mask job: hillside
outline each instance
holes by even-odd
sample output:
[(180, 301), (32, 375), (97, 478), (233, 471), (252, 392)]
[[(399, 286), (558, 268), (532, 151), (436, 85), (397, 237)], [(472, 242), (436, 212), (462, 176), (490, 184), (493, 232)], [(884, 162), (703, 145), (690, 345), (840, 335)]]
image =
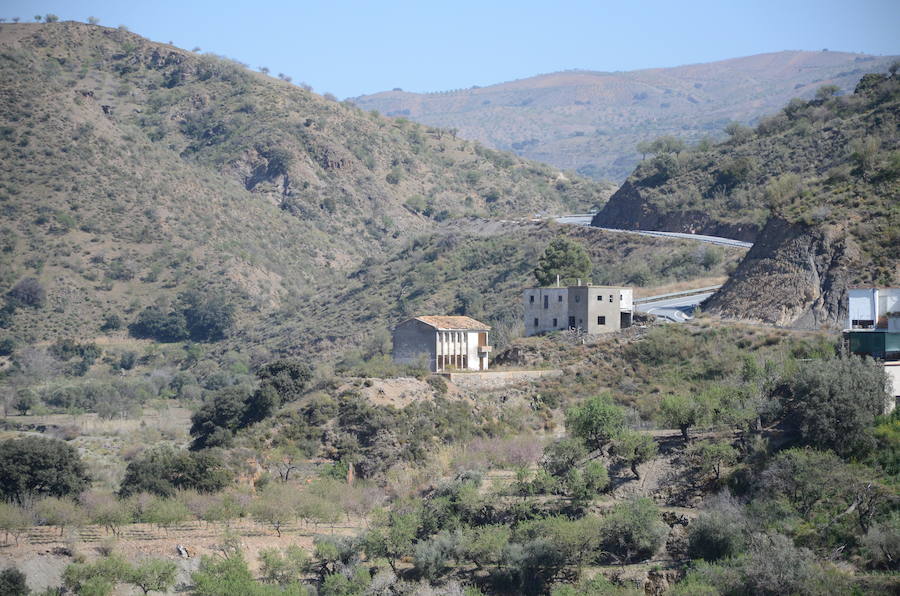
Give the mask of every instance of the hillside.
[(811, 101), (793, 100), (782, 111), (761, 120), (755, 129), (732, 126), (730, 139), (718, 145), (680, 151), (659, 142), (654, 157), (643, 162), (594, 218), (593, 225), (713, 233), (757, 242), (727, 284), (705, 305), (713, 311), (732, 317), (757, 319), (780, 324), (814, 327), (840, 324), (844, 320), (847, 288), (854, 285), (896, 285), (900, 280), (900, 135), (897, 128), (900, 111), (900, 80), (897, 75), (870, 74), (863, 78), (852, 95), (834, 96), (826, 89)]
[(400, 116), (429, 125), (458, 129), (460, 136), (599, 179), (623, 181), (642, 157), (636, 150), (638, 142), (673, 133), (693, 143), (706, 136), (718, 138), (729, 121), (752, 123), (760, 117), (778, 109), (794, 97), (811, 98), (818, 87), (832, 83), (849, 92), (865, 73), (884, 71), (892, 58), (839, 52), (784, 51), (701, 64), (623, 72), (564, 71), (485, 87), (434, 93), (412, 93), (396, 90), (351, 99), (358, 106), (392, 116)]
[(423, 234), (443, 221), (465, 216), (520, 216), (539, 211), (581, 210), (606, 199), (607, 188), (455, 137), (445, 131), (365, 113), (216, 56), (198, 55), (117, 29), (69, 22), (0, 25), (0, 151), (6, 174), (0, 186), (0, 227), (3, 243), (0, 290), (4, 295), (19, 281), (34, 277), (46, 295), (45, 307), (4, 311), (3, 322), (17, 342), (51, 341), (58, 337), (95, 338), (105, 317), (114, 315), (129, 323), (141, 309), (153, 305), (162, 310), (191, 288), (208, 296), (223, 295), (235, 304), (238, 329), (264, 326), (270, 313), (280, 308), (301, 319), (309, 296), (358, 269), (365, 258), (383, 258), (405, 245), (409, 233)]

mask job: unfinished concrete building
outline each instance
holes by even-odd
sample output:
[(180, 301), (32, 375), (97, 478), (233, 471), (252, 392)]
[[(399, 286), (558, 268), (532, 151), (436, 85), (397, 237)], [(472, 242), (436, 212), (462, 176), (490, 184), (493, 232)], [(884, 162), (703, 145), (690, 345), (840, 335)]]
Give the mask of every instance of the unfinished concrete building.
[(488, 339), (488, 335), (491, 327), (474, 319), (464, 316), (420, 316), (405, 321), (396, 326), (393, 331), (393, 359), (396, 363), (414, 365), (423, 364), (434, 373), (454, 370), (488, 371), (488, 356), (491, 350)]
[(536, 287), (525, 290), (523, 296), (525, 332), (528, 336), (546, 332), (572, 329), (581, 330), (589, 334), (607, 333), (632, 326), (633, 295), (632, 288), (590, 285), (577, 285), (565, 287)]

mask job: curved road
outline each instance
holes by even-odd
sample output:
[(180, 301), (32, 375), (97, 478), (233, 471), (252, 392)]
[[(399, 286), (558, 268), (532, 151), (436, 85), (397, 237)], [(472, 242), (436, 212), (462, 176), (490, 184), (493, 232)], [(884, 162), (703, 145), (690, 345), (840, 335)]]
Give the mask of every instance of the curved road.
[[(649, 297), (635, 304), (635, 309), (674, 322), (683, 322), (692, 318), (692, 314), (699, 304), (711, 296), (715, 292), (705, 292), (686, 296), (669, 296)], [(726, 238), (704, 235), (662, 231), (644, 231), (599, 227), (597, 228), (607, 231), (636, 234), (646, 236), (668, 237), (693, 240), (718, 245), (745, 248), (752, 248), (752, 243)], [(575, 225), (590, 226), (595, 214), (571, 214), (552, 217), (557, 223)]]
[(714, 294), (711, 292), (705, 292), (703, 293), (680, 297), (664, 298), (657, 300), (651, 297), (645, 301), (634, 305), (635, 310), (649, 314), (674, 322), (683, 322), (692, 318), (693, 313), (699, 304)]
[[(607, 231), (636, 234), (647, 236), (668, 237), (694, 240), (719, 245), (746, 248), (752, 247), (752, 243), (727, 238), (696, 234), (661, 231), (628, 230), (615, 228), (597, 227), (600, 229)], [(590, 226), (593, 218), (594, 214), (573, 214), (569, 215), (556, 216), (551, 218), (558, 223), (574, 225)]]

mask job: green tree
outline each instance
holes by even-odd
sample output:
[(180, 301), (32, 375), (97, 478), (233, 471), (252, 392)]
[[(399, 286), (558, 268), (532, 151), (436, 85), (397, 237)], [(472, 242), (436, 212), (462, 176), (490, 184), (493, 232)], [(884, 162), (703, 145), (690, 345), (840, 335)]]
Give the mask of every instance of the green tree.
[(294, 401), (300, 397), (312, 378), (312, 368), (307, 364), (297, 359), (281, 359), (269, 363), (260, 368), (256, 375), (261, 383), (272, 386), (277, 392), (283, 403)]
[(660, 520), (658, 508), (650, 499), (642, 498), (630, 502), (617, 504), (603, 519), (601, 530), (601, 549), (623, 564), (651, 557), (663, 543), (668, 532), (666, 525)]
[(592, 264), (587, 250), (579, 243), (561, 236), (551, 241), (539, 259), (538, 267), (534, 271), (534, 275), (538, 283), (542, 286), (549, 286), (555, 284), (558, 275), (562, 283), (573, 283), (578, 279), (587, 281), (592, 271)]
[(181, 304), (180, 309), (183, 314), (189, 334), (196, 341), (215, 341), (223, 339), (235, 322), (235, 306), (221, 293), (202, 294), (198, 291), (192, 290), (182, 293), (179, 297)]
[(56, 15), (51, 13), (47, 13), (44, 18), (45, 22), (50, 23), (58, 22), (60, 18)]
[(561, 478), (563, 477), (582, 460), (588, 455), (581, 440), (570, 438), (561, 438), (547, 445), (544, 450), (540, 463), (541, 467), (554, 477)]
[(502, 553), (510, 541), (511, 529), (505, 525), (487, 525), (475, 527), (468, 527), (463, 530), (463, 537), (460, 541), (459, 548), (459, 559), (470, 561), (480, 569), (490, 566), (497, 566), (502, 559)]
[(139, 313), (135, 321), (129, 325), (129, 332), (133, 337), (154, 339), (161, 342), (175, 342), (187, 339), (189, 334), (185, 317), (181, 312), (173, 311), (167, 312), (155, 305), (144, 309)]
[(829, 99), (834, 96), (840, 91), (840, 87), (836, 85), (831, 84), (827, 85), (824, 85), (818, 88), (815, 93), (815, 99), (822, 101)]
[(722, 468), (733, 464), (737, 461), (738, 451), (726, 442), (702, 441), (689, 446), (686, 450), (686, 454), (694, 469), (705, 477), (712, 473), (716, 482), (720, 480)]
[(298, 515), (298, 507), (300, 503), (296, 489), (293, 487), (281, 484), (270, 484), (265, 490), (251, 505), (250, 513), (257, 522), (270, 524), (280, 538), (283, 526), (296, 519)]
[(259, 553), (260, 571), (263, 581), (283, 586), (298, 582), (311, 570), (311, 563), (308, 555), (305, 550), (295, 545), (291, 545), (282, 550), (275, 548), (262, 549)]
[(723, 129), (729, 136), (731, 141), (742, 142), (750, 138), (753, 133), (752, 129), (737, 122), (731, 122)]
[(27, 578), (25, 574), (15, 567), (6, 567), (0, 574), (0, 594), (7, 596), (28, 596), (31, 592), (26, 583)]
[(630, 430), (626, 430), (619, 433), (613, 443), (612, 452), (626, 462), (632, 471), (636, 479), (640, 479), (640, 475), (637, 468), (640, 464), (650, 460), (658, 453), (658, 445), (651, 435), (637, 431)]
[(193, 489), (199, 492), (215, 492), (221, 490), (231, 482), (231, 475), (219, 457), (209, 453), (195, 453), (162, 446), (147, 451), (129, 462), (118, 493), (123, 498), (143, 491), (165, 497), (174, 496), (177, 490)]
[(609, 394), (602, 394), (588, 399), (580, 405), (566, 410), (566, 427), (568, 431), (582, 440), (590, 450), (602, 449), (607, 445), (620, 433), (624, 426), (625, 416), (625, 409), (615, 404)]
[(873, 360), (850, 356), (801, 363), (795, 374), (784, 380), (776, 390), (785, 407), (787, 420), (796, 426), (802, 442), (820, 449), (830, 449), (844, 457), (863, 456), (870, 452), (876, 444), (873, 434), (875, 418), (883, 413), (888, 402), (887, 379), (884, 368)]
[(90, 563), (74, 563), (67, 566), (62, 575), (63, 585), (77, 594), (81, 595), (104, 596), (110, 594), (116, 584), (125, 581), (131, 568), (127, 561), (118, 555), (111, 555)]
[(12, 405), (20, 414), (24, 416), (38, 403), (37, 398), (33, 391), (27, 388), (25, 388), (18, 391)]
[(45, 525), (56, 526), (60, 528), (60, 535), (63, 535), (66, 527), (77, 527), (85, 521), (84, 511), (78, 505), (69, 498), (50, 497), (46, 497), (34, 503), (34, 514), (36, 519), (40, 524)]
[(174, 562), (162, 559), (151, 558), (143, 561), (131, 569), (126, 575), (125, 581), (134, 585), (141, 589), (146, 596), (151, 591), (168, 592), (173, 586), (176, 580), (177, 566)]
[(376, 521), (375, 527), (365, 536), (365, 548), (367, 555), (371, 558), (383, 558), (387, 560), (392, 570), (396, 572), (398, 561), (403, 557), (411, 554), (416, 536), (421, 523), (421, 516), (418, 510), (413, 509), (405, 511), (391, 511), (382, 515), (381, 519)]
[(6, 499), (11, 499), (21, 503), (29, 496), (54, 496), (59, 497), (78, 494), (88, 486), (90, 479), (80, 456), (75, 448), (59, 440), (36, 437), (24, 437), (0, 442), (0, 495)]
[(671, 395), (664, 397), (660, 403), (660, 415), (663, 422), (666, 426), (679, 428), (685, 441), (689, 440), (688, 430), (693, 426), (697, 425), (702, 420), (702, 413), (699, 405), (697, 401), (688, 396), (682, 395)]
[(19, 536), (22, 532), (32, 524), (32, 518), (21, 506), (11, 503), (0, 501), (0, 529), (5, 533), (5, 541), (9, 542), (9, 534), (13, 535), (17, 544)]
[(199, 409), (191, 416), (191, 423), (190, 434), (194, 439), (191, 446), (194, 450), (217, 446), (226, 446), (230, 444), (235, 430), (239, 428), (245, 418), (246, 404), (248, 394), (245, 389), (238, 387), (228, 387), (218, 391), (210, 397), (206, 399)]

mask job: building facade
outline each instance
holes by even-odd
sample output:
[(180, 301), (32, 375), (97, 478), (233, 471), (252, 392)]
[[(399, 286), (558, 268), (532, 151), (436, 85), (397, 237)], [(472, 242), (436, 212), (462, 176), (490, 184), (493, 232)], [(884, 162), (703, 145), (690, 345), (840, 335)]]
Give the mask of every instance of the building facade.
[(396, 326), (393, 331), (393, 359), (395, 363), (413, 365), (424, 364), (433, 372), (442, 372), (452, 370), (488, 371), (488, 357), (491, 350), (489, 343), (489, 334), (491, 327), (472, 318), (463, 316), (420, 316), (405, 321)]
[(589, 285), (562, 287), (528, 288), (523, 294), (525, 332), (527, 336), (554, 331), (572, 329), (582, 330), (589, 334), (607, 333), (631, 326), (633, 310), (633, 294), (631, 288)]
[(883, 362), (885, 370), (892, 387), (892, 394), (895, 399), (891, 404), (889, 411), (894, 409), (896, 401), (900, 396), (900, 288), (851, 288), (848, 294), (848, 314), (847, 327), (844, 331), (845, 346), (851, 353), (873, 357)]

